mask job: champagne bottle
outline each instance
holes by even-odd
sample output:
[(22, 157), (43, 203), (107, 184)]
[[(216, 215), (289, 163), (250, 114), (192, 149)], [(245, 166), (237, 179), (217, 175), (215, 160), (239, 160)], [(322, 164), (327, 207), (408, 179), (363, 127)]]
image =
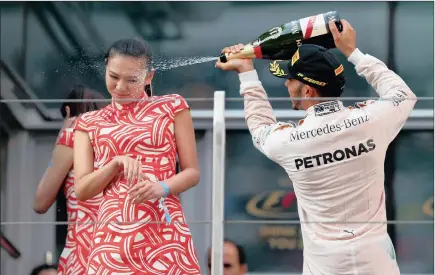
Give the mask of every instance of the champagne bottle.
[(343, 31), (338, 12), (334, 11), (329, 12), (293, 21), (271, 29), (261, 35), (255, 40), (245, 45), (243, 50), (236, 54), (221, 54), (219, 57), (220, 61), (224, 63), (232, 59), (251, 59), (255, 58), (259, 59), (282, 60), (290, 59), (299, 47), (303, 44), (315, 44), (330, 49), (335, 47), (332, 35), (329, 29), (328, 21), (334, 20), (339, 32)]

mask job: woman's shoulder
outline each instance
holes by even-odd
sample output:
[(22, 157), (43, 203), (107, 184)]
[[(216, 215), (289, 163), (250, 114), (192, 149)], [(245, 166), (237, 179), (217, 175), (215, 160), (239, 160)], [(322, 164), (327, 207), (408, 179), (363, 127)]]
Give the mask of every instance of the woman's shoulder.
[(188, 104), (184, 97), (178, 94), (169, 94), (165, 95), (154, 97), (155, 102), (162, 102), (162, 103), (170, 108), (173, 115), (175, 115), (182, 110), (189, 108)]
[(170, 103), (175, 106), (177, 106), (182, 103), (186, 104), (186, 100), (183, 96), (173, 93), (175, 94), (169, 94), (160, 96), (156, 96), (153, 98), (157, 101), (161, 101)]
[(153, 99), (158, 101), (161, 100), (173, 101), (178, 100), (185, 100), (183, 96), (173, 93), (175, 94), (169, 94), (158, 96), (153, 96)]
[(73, 130), (75, 129), (73, 128), (63, 128), (59, 134), (56, 141), (56, 145), (64, 145), (68, 147), (73, 147), (74, 134)]
[(76, 126), (78, 124), (85, 125), (89, 126), (99, 122), (102, 119), (107, 116), (110, 115), (109, 107), (110, 105), (101, 109), (87, 112), (80, 115), (79, 116), (76, 122)]

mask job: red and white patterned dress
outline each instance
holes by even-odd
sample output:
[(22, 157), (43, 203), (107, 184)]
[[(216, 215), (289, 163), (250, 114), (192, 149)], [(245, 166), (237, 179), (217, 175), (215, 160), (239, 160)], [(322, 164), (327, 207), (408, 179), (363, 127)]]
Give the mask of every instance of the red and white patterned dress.
[[(104, 196), (99, 212), (87, 274), (140, 274), (165, 275), (200, 274), (200, 268), (189, 228), (186, 223), (178, 195), (169, 195), (165, 200), (172, 222), (166, 225), (165, 214), (159, 207), (159, 202), (156, 198), (135, 206), (127, 198), (127, 192), (131, 187), (127, 182), (121, 170), (104, 191)], [(139, 158), (142, 164), (142, 172), (153, 180), (162, 181), (175, 175), (177, 154), (174, 130), (174, 118), (178, 112), (189, 108), (184, 98), (178, 95), (169, 95), (150, 98), (150, 102), (144, 94), (141, 101), (120, 105), (113, 102), (103, 109), (83, 114), (78, 119), (74, 130), (88, 132), (94, 152), (94, 160), (100, 169), (116, 156), (128, 156), (134, 159)]]
[[(83, 275), (86, 271), (90, 249), (92, 243), (93, 231), (97, 217), (98, 211), (102, 198), (102, 194), (95, 197), (84, 202), (77, 200), (74, 190), (74, 186), (73, 169), (71, 169), (64, 182), (64, 193), (66, 198), (68, 222), (76, 223), (78, 224), (69, 224), (68, 227), (65, 246), (59, 259), (58, 270), (58, 275)], [(62, 131), (58, 138), (56, 145), (64, 145), (73, 148), (73, 128), (67, 128)]]

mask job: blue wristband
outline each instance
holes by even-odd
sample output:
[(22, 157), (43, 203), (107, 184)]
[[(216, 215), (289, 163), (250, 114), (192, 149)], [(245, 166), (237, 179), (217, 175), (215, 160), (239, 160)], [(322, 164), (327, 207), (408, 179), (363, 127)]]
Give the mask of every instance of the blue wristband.
[(52, 166), (52, 162), (50, 162), (52, 161), (48, 162), (48, 167), (51, 167)]
[(168, 187), (164, 182), (160, 181), (159, 184), (163, 187), (165, 192), (165, 196), (163, 197), (167, 197), (169, 194), (169, 189)]

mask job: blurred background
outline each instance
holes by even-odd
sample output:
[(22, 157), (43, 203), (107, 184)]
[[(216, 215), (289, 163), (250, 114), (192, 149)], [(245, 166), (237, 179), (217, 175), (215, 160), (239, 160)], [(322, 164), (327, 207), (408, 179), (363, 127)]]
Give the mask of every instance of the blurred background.
[[(433, 97), (434, 91), (434, 2), (196, 2), (4, 2), (0, 3), (1, 100), (9, 100), (0, 104), (0, 152), (1, 230), (21, 252), (21, 257), (16, 261), (1, 251), (1, 275), (27, 275), (33, 267), (42, 262), (47, 251), (53, 251), (55, 262), (65, 242), (66, 225), (54, 226), (52, 222), (66, 220), (64, 201), (61, 193), (56, 204), (44, 216), (33, 213), (32, 203), (37, 184), (50, 158), (58, 131), (61, 127), (60, 103), (15, 102), (19, 99), (64, 99), (74, 84), (83, 84), (108, 97), (104, 82), (104, 53), (115, 40), (138, 35), (149, 41), (157, 58), (164, 55), (179, 58), (217, 56), (223, 47), (241, 42), (245, 44), (272, 27), (297, 19), (334, 10), (351, 23), (357, 32), (357, 45), (364, 52), (379, 58), (402, 77), (419, 97), (432, 97), (418, 102), (412, 117), (390, 146), (386, 159), (385, 182), (388, 220), (400, 222), (388, 226), (402, 274), (434, 274), (434, 233), (433, 216), (434, 170)], [(292, 191), (292, 183), (282, 169), (255, 150), (243, 120), (243, 102), (234, 100), (226, 102), (228, 123), (225, 180), (225, 237), (237, 240), (246, 250), (249, 273), (302, 273), (302, 243), (298, 225), (258, 224), (237, 221), (271, 220), (298, 220), (296, 201), (284, 203)], [(153, 92), (159, 95), (177, 93), (187, 98), (195, 121), (197, 142), (202, 174), (200, 184), (180, 197), (191, 229), (204, 275), (206, 271), (207, 250), (211, 243), (211, 225), (193, 222), (211, 220), (212, 102), (214, 90), (225, 90), (227, 98), (238, 98), (239, 82), (236, 74), (217, 71), (213, 61), (164, 71), (159, 70), (153, 81)], [(352, 66), (337, 52), (343, 62), (348, 83), (343, 96), (366, 97), (376, 95), (363, 79), (358, 77)], [(267, 61), (258, 60), (255, 66), (270, 97), (288, 97), (284, 84), (269, 74)], [(272, 103), (283, 115), (281, 119), (297, 119), (302, 114), (290, 112), (290, 101)], [(203, 98), (194, 101), (188, 98)]]

